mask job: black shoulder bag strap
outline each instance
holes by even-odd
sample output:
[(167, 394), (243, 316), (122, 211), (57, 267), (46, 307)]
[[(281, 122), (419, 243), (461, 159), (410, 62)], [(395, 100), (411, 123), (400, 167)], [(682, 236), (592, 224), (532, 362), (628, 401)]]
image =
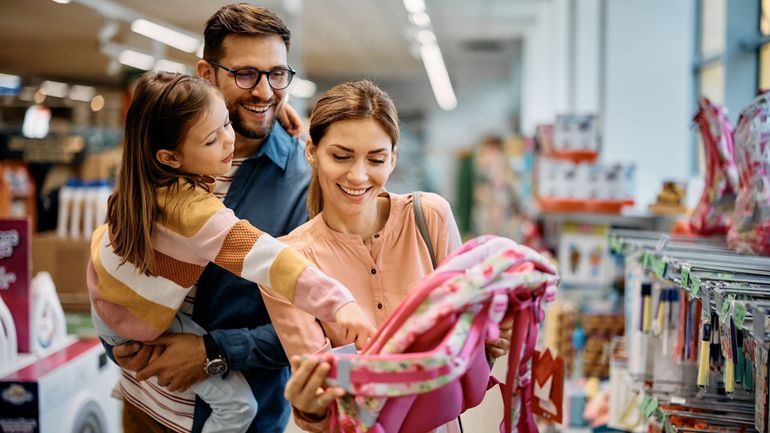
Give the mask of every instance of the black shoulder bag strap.
[[(423, 212), (421, 202), (421, 192), (417, 191), (412, 194), (414, 215), (419, 232), (428, 249), (430, 256), (433, 269), (435, 270), (437, 266), (437, 261), (435, 253)], [(458, 415), (457, 419), (460, 430), (461, 433), (464, 432), (460, 416)]]

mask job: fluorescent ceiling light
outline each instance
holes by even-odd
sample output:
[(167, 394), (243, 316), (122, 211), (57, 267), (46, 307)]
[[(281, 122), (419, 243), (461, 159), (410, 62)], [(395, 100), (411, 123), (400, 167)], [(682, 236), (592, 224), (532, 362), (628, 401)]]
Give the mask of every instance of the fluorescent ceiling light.
[(423, 29), (416, 32), (415, 38), (421, 45), (436, 44), (437, 40), (436, 36), (431, 30), (427, 29)]
[(158, 59), (153, 68), (153, 71), (164, 70), (162, 71), (175, 72), (185, 74), (187, 73), (187, 69), (185, 65), (181, 63), (176, 62), (166, 59)]
[(62, 4), (66, 4), (70, 3), (71, 0), (52, 0), (56, 3)]
[(150, 55), (131, 50), (122, 50), (118, 56), (118, 60), (121, 64), (144, 70), (149, 70), (155, 65), (155, 58)]
[(435, 44), (427, 44), (420, 47), (421, 56), (435, 97), (439, 107), (447, 111), (453, 110), (457, 105), (457, 100), (439, 47)]
[(96, 91), (94, 87), (88, 86), (76, 85), (72, 85), (69, 90), (69, 99), (84, 102), (90, 102), (95, 95)]
[(63, 98), (67, 96), (68, 94), (69, 85), (65, 83), (53, 81), (45, 81), (41, 83), (40, 88), (45, 95), (54, 97)]
[(409, 19), (411, 23), (419, 27), (426, 27), (432, 23), (428, 14), (424, 12), (418, 12), (416, 13), (409, 14)]
[(199, 47), (201, 43), (199, 39), (180, 32), (143, 19), (137, 19), (131, 23), (131, 30), (137, 33), (189, 53), (194, 53)]
[(289, 93), (293, 96), (301, 98), (309, 98), (313, 96), (316, 92), (317, 88), (316, 84), (311, 81), (297, 77), (295, 77), (292, 82), (289, 88)]
[(416, 14), (414, 13), (424, 12), (426, 8), (425, 5), (424, 0), (403, 0), (404, 8), (411, 14)]

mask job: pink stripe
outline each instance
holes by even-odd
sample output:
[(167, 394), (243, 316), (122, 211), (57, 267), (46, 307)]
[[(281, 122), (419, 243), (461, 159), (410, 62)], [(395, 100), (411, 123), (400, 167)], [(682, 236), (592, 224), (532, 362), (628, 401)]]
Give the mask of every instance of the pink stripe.
[(105, 301), (100, 296), (99, 291), (98, 276), (90, 259), (87, 265), (87, 285), (91, 304), (101, 320), (110, 327), (110, 329), (122, 338), (134, 340), (147, 341), (155, 339), (162, 334), (162, 332), (150, 327), (127, 309), (126, 307), (120, 305)]
[(188, 238), (174, 232), (159, 224), (155, 224), (155, 232), (153, 236), (153, 245), (155, 250), (181, 261), (203, 266), (213, 261), (221, 248), (226, 237), (233, 225), (239, 220), (230, 209), (224, 208), (217, 211), (196, 234)]
[(335, 322), (335, 314), (339, 308), (348, 303), (354, 301), (352, 294), (348, 289), (336, 280), (329, 277), (324, 274), (314, 266), (309, 266), (304, 269), (298, 279), (295, 286), (294, 305), (303, 310), (312, 313), (318, 318), (324, 321)]

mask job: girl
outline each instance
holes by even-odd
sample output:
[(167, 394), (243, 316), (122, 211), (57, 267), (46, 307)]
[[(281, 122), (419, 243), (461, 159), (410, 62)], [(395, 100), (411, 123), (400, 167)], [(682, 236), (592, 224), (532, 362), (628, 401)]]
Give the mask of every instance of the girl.
[[(88, 278), (93, 318), (98, 333), (109, 344), (119, 344), (131, 340), (152, 340), (167, 331), (195, 333), (201, 335), (206, 332), (177, 310), (207, 264), (211, 262), (260, 285), (271, 293), (324, 320), (333, 320), (343, 329), (347, 338), (361, 346), (374, 331), (369, 321), (348, 290), (338, 282), (327, 277), (294, 250), (235, 216), (210, 191), (214, 176), (224, 174), (231, 166), (234, 147), (234, 135), (223, 98), (217, 89), (201, 79), (180, 74), (158, 72), (146, 74), (139, 82), (127, 113), (121, 172), (115, 193), (109, 198), (107, 223), (96, 230), (92, 238)], [(212, 407), (213, 413), (204, 426), (203, 432), (233, 432), (246, 431), (255, 413), (256, 402), (241, 374), (229, 374), (226, 379), (210, 371), (210, 378), (193, 386), (193, 390)]]
[[(397, 111), (389, 96), (368, 80), (336, 85), (320, 98), (311, 115), (309, 140), (306, 146), (306, 156), (313, 170), (308, 195), (308, 211), (311, 219), (282, 239), (305, 255), (328, 275), (333, 275), (353, 290), (353, 295), (374, 322), (380, 325), (416, 284), (433, 269), (429, 250), (416, 225), (412, 195), (394, 194), (383, 190), (396, 165), (399, 134)], [(321, 393), (318, 389), (330, 367), (309, 361), (299, 366), (296, 355), (324, 350), (344, 344), (345, 331), (335, 324), (323, 322), (319, 325), (315, 319), (278, 298), (267, 296), (265, 301), (271, 316), (281, 316), (274, 326), (288, 356), (292, 356), (293, 376), (286, 385), (285, 397), (293, 404), (296, 424), (308, 432), (328, 432), (327, 408), (340, 389), (330, 388)], [(437, 194), (425, 193), (422, 197), (422, 207), (437, 263), (461, 244), (461, 238), (448, 202)], [(487, 356), (494, 358), (506, 354), (511, 323), (502, 324), (502, 340), (487, 344)], [(454, 422), (439, 431), (456, 431)]]

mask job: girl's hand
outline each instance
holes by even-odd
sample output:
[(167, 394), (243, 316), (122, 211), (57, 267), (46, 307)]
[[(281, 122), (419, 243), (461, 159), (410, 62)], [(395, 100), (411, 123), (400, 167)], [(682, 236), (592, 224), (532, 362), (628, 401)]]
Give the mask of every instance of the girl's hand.
[(287, 103), (284, 103), (277, 115), (279, 122), (289, 134), (296, 137), (300, 137), (302, 130), (302, 121), (298, 113), (292, 106)]
[(326, 416), (328, 408), (335, 398), (344, 395), (344, 390), (336, 387), (324, 390), (320, 387), (329, 373), (330, 367), (328, 363), (310, 359), (306, 360), (300, 364), (300, 356), (291, 356), (292, 375), (286, 384), (284, 396), (298, 411), (316, 418), (322, 418)]
[(346, 343), (355, 343), (356, 347), (360, 350), (364, 348), (367, 342), (368, 338), (374, 335), (376, 330), (365, 313), (357, 302), (349, 302), (337, 310), (336, 315), (336, 323), (343, 329), (343, 337)]

